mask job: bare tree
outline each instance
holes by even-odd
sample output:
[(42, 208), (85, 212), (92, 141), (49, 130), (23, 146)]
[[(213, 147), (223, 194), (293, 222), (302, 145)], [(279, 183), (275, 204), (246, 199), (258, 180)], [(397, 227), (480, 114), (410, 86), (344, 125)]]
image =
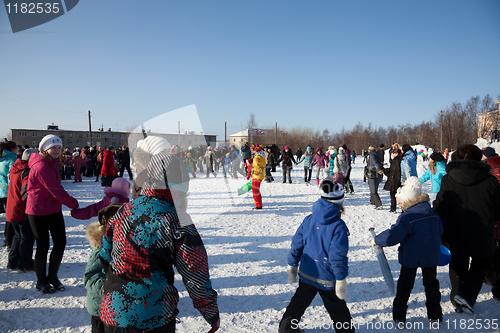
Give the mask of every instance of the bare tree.
[(252, 112), (251, 111), (249, 118), (247, 122), (247, 128), (249, 129), (253, 129), (257, 128), (257, 123), (255, 118), (255, 114)]

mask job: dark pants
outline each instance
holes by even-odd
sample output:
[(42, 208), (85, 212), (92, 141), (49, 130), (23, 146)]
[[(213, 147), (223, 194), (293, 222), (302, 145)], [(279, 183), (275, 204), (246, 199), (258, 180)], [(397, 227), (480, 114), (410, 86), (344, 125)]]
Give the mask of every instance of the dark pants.
[(379, 179), (378, 178), (368, 178), (368, 183), (370, 191), (370, 203), (374, 205), (377, 207), (382, 206), (382, 203), (380, 198), (378, 194)]
[(291, 185), (292, 181), (291, 176), (291, 171), (292, 167), (290, 166), (284, 166), (283, 164), (282, 168), (283, 178), (283, 183), (286, 183), (288, 176), (288, 181)]
[(91, 316), (91, 333), (105, 333), (104, 324), (99, 317), (95, 316)]
[[(406, 317), (407, 303), (414, 285), (417, 269), (418, 268), (409, 268), (402, 265), (399, 279), (398, 279), (396, 295), (393, 302), (393, 319), (398, 320), (405, 321)], [(440, 304), (441, 296), (439, 286), (439, 282), (436, 277), (437, 273), (437, 267), (427, 267), (422, 269), (423, 283), (425, 290), (427, 314), (429, 319), (442, 319), (442, 310)]]
[(344, 188), (347, 193), (354, 193), (354, 190), (353, 185), (350, 179), (350, 175), (352, 170), (351, 166), (348, 166), (347, 172), (345, 176), (344, 174), (344, 185), (343, 183)]
[(150, 329), (145, 329), (145, 330), (134, 328), (123, 328), (112, 326), (111, 326), (104, 324), (104, 332), (107, 333), (175, 333), (175, 320), (173, 320), (173, 321), (161, 327)]
[(121, 163), (120, 172), (120, 177), (123, 177), (124, 171), (126, 169), (128, 173), (129, 177), (130, 181), (131, 180), (133, 179), (133, 175), (129, 164), (126, 165), (122, 164)]
[[(13, 227), (10, 223), (6, 222), (5, 225), (4, 235), (5, 237), (3, 246), (10, 247), (12, 243), (14, 236), (15, 233)], [(7, 202), (7, 198), (0, 198), (1, 203), (0, 204), (2, 206), (1, 210), (2, 210), (4, 214), (6, 211)]]
[(32, 267), (34, 266), (33, 255), (34, 235), (31, 228), (30, 224), (28, 220), (24, 221), (14, 222), (8, 222), (8, 224), (12, 224), (15, 233), (9, 254), (8, 263), (8, 268), (21, 268)]
[[(464, 255), (458, 255), (452, 251), (452, 258), (450, 264), (450, 271), (453, 270), (457, 275), (460, 282), (458, 288), (458, 293), (462, 295), (469, 303), (473, 307), (475, 303), (482, 286), (485, 272), (491, 265), (491, 257), (471, 257)], [(472, 259), (469, 267), (469, 259)], [(452, 284), (452, 292), (454, 291)]]
[(390, 211), (392, 212), (396, 212), (397, 206), (397, 201), (395, 196), (397, 192), (395, 191), (390, 191), (391, 204)]
[(312, 174), (312, 169), (308, 167), (304, 167), (304, 181), (307, 182), (305, 183), (310, 182)]
[[(299, 286), (291, 300), (283, 316), (279, 326), (279, 332), (282, 333), (288, 332), (293, 328), (298, 328), (299, 322), (305, 311), (311, 303), (318, 291), (323, 301), (324, 305), (332, 320), (336, 324), (335, 331), (338, 332), (354, 332), (354, 326), (351, 327), (351, 316), (345, 301), (338, 298), (334, 290), (325, 291), (308, 284), (299, 279)], [(343, 329), (339, 327), (344, 326)]]
[(33, 215), (28, 215), (28, 218), (37, 243), (37, 248), (35, 256), (35, 259), (47, 261), (47, 257), (50, 246), (50, 236), (52, 236), (53, 248), (52, 246), (51, 256), (55, 255), (62, 256), (66, 245), (66, 238), (64, 218), (62, 212), (59, 212), (54, 214), (41, 216)]
[(99, 179), (100, 173), (101, 173), (102, 163), (98, 163), (96, 166), (95, 172), (96, 174), (96, 181), (100, 180)]
[(265, 180), (267, 182), (272, 182), (274, 181), (274, 177), (273, 179), (271, 172), (272, 166), (268, 165), (267, 165), (265, 169), (266, 173)]

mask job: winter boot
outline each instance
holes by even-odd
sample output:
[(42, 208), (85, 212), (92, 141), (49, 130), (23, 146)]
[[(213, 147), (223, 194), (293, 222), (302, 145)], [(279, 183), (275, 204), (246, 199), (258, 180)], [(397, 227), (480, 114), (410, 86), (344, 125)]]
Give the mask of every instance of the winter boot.
[(34, 263), (35, 265), (35, 269), (37, 277), (36, 289), (46, 294), (53, 293), (55, 292), (55, 290), (48, 282), (46, 276), (46, 262), (45, 260), (35, 259)]
[(59, 280), (57, 276), (58, 270), (60, 266), (62, 259), (63, 255), (51, 255), (50, 258), (49, 268), (48, 271), (47, 280), (54, 288), (55, 289), (61, 291), (65, 290), (65, 288)]

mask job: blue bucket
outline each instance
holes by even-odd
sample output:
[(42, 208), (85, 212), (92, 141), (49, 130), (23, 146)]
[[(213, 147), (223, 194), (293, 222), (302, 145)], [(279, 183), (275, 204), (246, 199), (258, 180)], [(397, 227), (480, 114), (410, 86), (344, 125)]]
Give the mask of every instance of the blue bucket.
[(441, 255), (441, 259), (439, 264), (437, 265), (441, 266), (445, 266), (449, 264), (451, 260), (452, 255), (449, 249), (443, 245), (440, 245)]

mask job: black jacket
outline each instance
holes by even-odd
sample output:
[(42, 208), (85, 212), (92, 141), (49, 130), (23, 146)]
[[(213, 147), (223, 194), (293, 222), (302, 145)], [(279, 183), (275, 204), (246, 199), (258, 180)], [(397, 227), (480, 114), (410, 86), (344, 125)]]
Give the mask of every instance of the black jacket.
[(500, 187), (497, 179), (490, 174), (490, 166), (483, 162), (470, 160), (456, 160), (449, 163), (446, 168), (447, 174), (442, 178), (441, 187), (434, 203), (434, 210), (441, 216), (444, 226), (443, 242), (450, 245), (452, 253), (477, 257), (490, 257), (494, 255), (494, 218), (500, 218)]
[(388, 178), (384, 186), (384, 190), (391, 191), (395, 192), (401, 185), (401, 157), (396, 157), (398, 158), (392, 159), (390, 161), (390, 168), (384, 168), (384, 173), (387, 177)]
[(282, 165), (284, 167), (288, 167), (292, 168), (294, 162), (295, 164), (296, 162), (291, 151), (289, 149), (288, 152), (284, 152), (281, 157), (278, 161), (277, 163), (283, 162)]

